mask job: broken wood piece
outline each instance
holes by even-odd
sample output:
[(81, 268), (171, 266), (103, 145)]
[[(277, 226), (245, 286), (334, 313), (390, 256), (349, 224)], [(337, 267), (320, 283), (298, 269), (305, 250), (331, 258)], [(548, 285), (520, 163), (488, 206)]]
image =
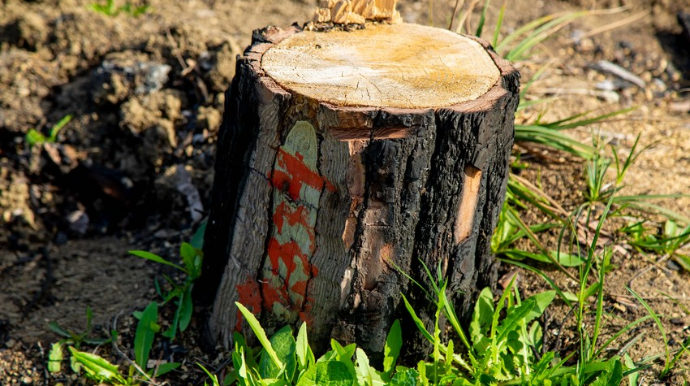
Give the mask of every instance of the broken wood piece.
[(360, 30), (320, 32), (271, 28), (255, 34), (253, 43), (238, 61), (238, 70), (226, 97), (225, 115), (219, 137), (211, 211), (205, 237), (203, 279), (196, 287), (199, 300), (213, 305), (207, 328), (214, 343), (231, 346), (233, 331), (249, 331), (234, 303), (241, 302), (257, 316), (268, 333), (287, 324), (308, 323), (310, 341), (322, 352), (333, 337), (344, 343), (356, 342), (374, 358), (381, 358), (389, 328), (402, 309), (401, 292), (410, 299), (422, 320), (432, 322), (435, 308), (409, 278), (430, 287), (424, 266), (448, 279), (448, 296), (461, 314), (466, 316), (481, 288), (496, 285), (495, 261), (490, 253), (490, 240), (504, 199), (513, 134), (513, 121), (519, 93), (519, 75), (510, 64), (494, 53), (487, 42), (434, 28), (407, 24), (371, 24)]
[(323, 23), (332, 22), (338, 24), (363, 24), (367, 21), (385, 21), (391, 23), (398, 23), (402, 20), (400, 15), (396, 8), (397, 0), (327, 0), (322, 2), (321, 7), (316, 9), (313, 19), (314, 23)]
[(620, 66), (606, 60), (602, 60), (595, 63), (589, 65), (589, 67), (599, 72), (616, 76), (616, 77), (634, 84), (640, 88), (644, 89), (646, 86), (646, 82), (641, 78)]

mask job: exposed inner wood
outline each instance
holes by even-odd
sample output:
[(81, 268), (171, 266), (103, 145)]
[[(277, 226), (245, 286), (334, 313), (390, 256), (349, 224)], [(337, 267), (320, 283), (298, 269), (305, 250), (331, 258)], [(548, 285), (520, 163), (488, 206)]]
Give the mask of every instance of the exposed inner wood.
[(357, 106), (411, 108), (428, 108), (445, 107), (476, 99), (487, 92), (499, 79), (500, 73), (496, 65), (483, 47), (475, 41), (449, 31), (413, 24), (395, 24), (391, 25), (368, 25), (365, 29), (356, 31), (310, 32), (297, 33), (269, 49), (263, 56), (262, 67), (267, 74), (286, 89), (320, 101), (340, 106)]
[(465, 177), (465, 181), (462, 190), (462, 196), (455, 225), (454, 238), (456, 245), (470, 236), (474, 222), (474, 218), (476, 211), (477, 200), (481, 181), (482, 174), (480, 170), (472, 166), (466, 166), (464, 171)]

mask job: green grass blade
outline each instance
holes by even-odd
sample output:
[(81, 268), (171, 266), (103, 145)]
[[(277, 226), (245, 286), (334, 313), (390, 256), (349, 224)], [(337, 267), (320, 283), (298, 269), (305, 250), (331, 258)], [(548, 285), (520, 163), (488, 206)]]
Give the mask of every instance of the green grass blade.
[(130, 254), (149, 260), (162, 264), (164, 264), (178, 269), (184, 272), (187, 272), (183, 267), (176, 264), (170, 262), (159, 256), (149, 252), (145, 251), (138, 250), (129, 251)]
[(234, 302), (248, 323), (266, 352), (269, 356), (275, 365), (279, 368), (283, 368), (283, 363), (278, 357), (271, 344), (265, 332), (256, 318), (250, 311), (239, 302)]
[(652, 318), (651, 315), (646, 315), (646, 316), (639, 318), (623, 327), (623, 328), (619, 330), (613, 335), (596, 350), (593, 356), (595, 358), (602, 354), (605, 349), (614, 341), (618, 338), (632, 329), (639, 324), (643, 323)]
[(550, 21), (559, 16), (559, 14), (551, 14), (532, 21), (524, 25), (508, 35), (502, 41), (499, 45), (495, 46), (496, 50), (499, 54), (507, 49), (508, 45), (521, 36), (536, 28), (541, 25)]
[(637, 108), (635, 107), (625, 109), (617, 110), (612, 112), (596, 116), (596, 117), (584, 119), (569, 123), (565, 123), (580, 117), (583, 114), (578, 114), (565, 119), (560, 121), (553, 122), (546, 124), (542, 124), (542, 126), (554, 129), (561, 130), (574, 128), (579, 127), (587, 126), (596, 123), (598, 123), (609, 118), (620, 115), (626, 114), (635, 110)]
[(520, 100), (518, 108), (519, 111), (520, 109), (520, 105), (523, 105), (524, 102), (522, 100), (526, 95), (528, 91), (534, 82), (538, 80), (545, 71), (550, 67), (549, 64), (547, 64), (541, 67), (540, 67), (538, 71), (533, 75), (525, 85), (521, 91), (519, 95), (520, 96)]
[(142, 314), (137, 326), (134, 341), (135, 361), (142, 369), (146, 369), (150, 351), (152, 347), (155, 335), (158, 330), (157, 322), (158, 316), (158, 304), (152, 301), (145, 309)]
[(57, 136), (60, 130), (71, 121), (72, 117), (71, 115), (66, 115), (52, 127), (50, 134), (50, 136), (48, 139), (49, 142), (55, 142), (57, 138)]
[(490, 3), (490, 0), (486, 0), (482, 10), (480, 18), (477, 29), (474, 36), (481, 37), (486, 18), (486, 14)]
[(652, 317), (657, 325), (660, 332), (662, 336), (665, 349), (665, 366), (662, 375), (668, 371), (668, 367), (670, 363), (670, 351), (669, 351), (667, 335), (659, 317), (642, 297), (641, 297), (634, 291), (630, 288), (626, 286), (626, 288), (643, 306), (647, 310), (648, 314)]
[(526, 37), (517, 45), (506, 54), (505, 58), (510, 61), (519, 60), (523, 58), (523, 54), (552, 35), (557, 30), (561, 28), (577, 18), (587, 15), (589, 12), (584, 11), (580, 12), (573, 12), (557, 18), (546, 23), (533, 30), (533, 32)]
[(506, 8), (506, 3), (504, 3), (500, 10), (497, 22), (494, 31), (494, 33), (492, 41), (492, 47), (496, 47), (498, 43), (498, 40), (503, 21)]
[(532, 272), (542, 277), (556, 292), (568, 307), (572, 307), (571, 296), (567, 296), (554, 281), (547, 276), (544, 272), (527, 264), (522, 263), (517, 261), (498, 258), (496, 259), (502, 262), (516, 266)]

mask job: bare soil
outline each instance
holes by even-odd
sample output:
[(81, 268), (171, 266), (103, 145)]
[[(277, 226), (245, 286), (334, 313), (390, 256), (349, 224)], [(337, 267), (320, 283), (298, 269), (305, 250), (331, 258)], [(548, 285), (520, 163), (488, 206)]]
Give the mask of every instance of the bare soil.
[[(102, 15), (89, 9), (89, 0), (0, 0), (0, 384), (78, 384), (82, 381), (71, 375), (49, 375), (46, 370), (47, 349), (60, 338), (46, 327), (52, 320), (73, 331), (83, 330), (87, 305), (94, 311), (94, 335), (103, 336), (112, 328), (120, 332), (119, 346), (127, 356), (135, 326), (131, 313), (156, 298), (152, 279), (170, 271), (128, 255), (127, 250), (146, 249), (174, 259), (179, 242), (189, 240), (209, 204), (216, 136), (222, 115), (224, 92), (234, 74), (235, 58), (250, 41), (252, 30), (269, 25), (285, 26), (310, 19), (314, 1), (229, 0), (183, 1), (148, 0), (149, 12), (139, 17)], [(506, 33), (538, 17), (555, 12), (626, 7), (621, 13), (593, 14), (576, 20), (533, 51), (528, 60), (517, 63), (525, 83), (537, 69), (549, 65), (541, 79), (533, 84), (530, 98), (554, 97), (550, 102), (519, 112), (518, 122), (557, 120), (587, 111), (599, 114), (635, 106), (633, 113), (568, 133), (589, 144), (594, 134), (626, 154), (640, 133), (640, 147), (650, 146), (628, 172), (624, 194), (686, 194), (690, 185), (690, 109), (690, 95), (690, 37), (685, 37), (675, 17), (679, 11), (690, 12), (690, 0), (629, 0), (516, 0), (509, 2), (503, 29)], [(643, 255), (629, 248), (613, 226), (606, 242), (614, 247), (613, 263), (617, 268), (607, 275), (605, 306), (608, 336), (646, 312), (624, 288), (629, 286), (642, 295), (663, 319), (675, 350), (689, 334), (690, 282), (688, 274), (665, 256)], [(568, 211), (584, 202), (584, 165), (563, 154), (528, 145), (516, 148), (528, 167), (520, 175), (538, 184)], [(196, 361), (220, 369), (228, 353), (201, 351), (196, 319), (189, 333), (174, 347), (156, 346), (153, 355), (184, 362), (184, 367), (173, 374), (170, 384), (198, 384), (203, 378)], [(567, 354), (576, 348), (574, 319), (563, 304), (553, 306), (545, 319), (547, 346)], [(399, 1), (404, 21), (447, 27), (455, 1)], [(593, 70), (592, 65), (602, 59), (616, 63), (646, 81), (646, 87), (628, 86), (605, 93), (596, 83), (615, 84), (616, 78)], [(634, 359), (664, 352), (662, 337), (650, 321), (622, 338), (616, 348), (641, 331), (646, 333), (629, 351)], [(23, 138), (31, 128), (48, 134), (53, 125), (68, 114), (73, 118), (60, 133), (57, 142), (28, 147)], [(642, 384), (681, 384), (690, 360), (682, 359), (670, 380), (658, 380), (659, 362), (643, 373)], [(527, 294), (550, 288), (540, 277), (519, 270), (519, 287)], [(690, 217), (690, 198), (663, 201), (663, 205)], [(575, 282), (548, 266), (541, 267), (563, 288), (574, 290)], [(546, 220), (539, 213), (530, 210), (522, 215), (532, 224)], [(121, 364), (124, 360), (104, 346), (95, 350)], [(492, 26), (500, 6), (497, 1), (488, 14), (488, 26)], [(544, 244), (555, 245), (557, 232), (544, 235)], [(487, 27), (483, 37), (490, 38), (493, 27)], [(502, 274), (513, 270), (504, 265)]]

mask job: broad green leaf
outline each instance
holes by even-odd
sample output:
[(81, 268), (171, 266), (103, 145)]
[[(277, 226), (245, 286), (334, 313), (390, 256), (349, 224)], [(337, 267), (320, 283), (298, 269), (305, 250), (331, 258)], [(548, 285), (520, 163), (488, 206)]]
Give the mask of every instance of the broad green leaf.
[(197, 254), (196, 250), (191, 244), (183, 242), (180, 247), (180, 253), (187, 272), (189, 274), (195, 270), (195, 266), (194, 262)]
[(273, 361), (277, 368), (283, 368), (283, 363), (278, 357), (271, 344), (265, 332), (256, 318), (250, 311), (239, 302), (235, 302), (236, 306), (248, 323), (266, 352)]
[(31, 147), (35, 146), (37, 144), (44, 143), (48, 140), (47, 139), (43, 134), (38, 131), (34, 129), (30, 129), (27, 133), (25, 137), (25, 142)]
[(356, 344), (351, 344), (344, 347), (336, 341), (332, 339), (331, 344), (333, 350), (337, 355), (337, 360), (345, 365), (348, 370), (355, 379), (357, 377), (357, 373), (353, 362), (352, 361), (356, 351)]
[(417, 380), (419, 375), (415, 369), (408, 368), (402, 369), (398, 368), (397, 372), (394, 374), (389, 383), (386, 384), (389, 386), (418, 386)]
[(179, 325), (179, 331), (185, 331), (191, 322), (191, 318), (193, 313), (192, 292), (193, 285), (190, 284), (185, 292), (184, 291), (180, 300)]
[(235, 351), (243, 350), (244, 354), (244, 359), (246, 363), (249, 368), (254, 369), (258, 369), (258, 365), (255, 359), (254, 354), (247, 344), (245, 338), (241, 333), (237, 332), (233, 332), (233, 340), (235, 347)]
[(153, 344), (154, 337), (159, 328), (157, 324), (158, 314), (158, 304), (152, 301), (144, 310), (137, 326), (134, 342), (135, 358), (136, 363), (143, 369), (146, 369), (150, 351)]
[(291, 386), (289, 383), (284, 380), (280, 379), (262, 379), (258, 381), (258, 384), (262, 386)]
[(208, 218), (204, 218), (195, 232), (190, 241), (190, 244), (195, 248), (199, 250), (203, 249), (204, 237), (208, 221)]
[(99, 381), (105, 380), (109, 381), (113, 380), (124, 384), (124, 380), (121, 375), (120, 376), (118, 367), (112, 364), (105, 359), (97, 355), (85, 352), (82, 352), (70, 346), (69, 349), (75, 362), (79, 363), (80, 367), (90, 376)]
[(475, 351), (479, 353), (484, 352), (489, 345), (488, 333), (491, 325), (494, 311), (493, 302), (493, 296), (489, 288), (484, 288), (477, 299), (469, 328), (469, 333), (473, 343)]
[(597, 378), (589, 386), (618, 386), (622, 383), (623, 377), (622, 365), (619, 359), (615, 358), (603, 363), (606, 367), (606, 370), (597, 376)]
[(157, 255), (146, 251), (135, 250), (133, 251), (129, 251), (130, 254), (149, 260), (162, 264), (168, 265), (178, 269), (185, 272), (184, 268), (176, 264), (170, 262)]
[(239, 350), (233, 351), (232, 356), (234, 367), (236, 374), (236, 378), (239, 384), (243, 386), (256, 386), (257, 384), (256, 380), (255, 380), (251, 370), (247, 365), (245, 358), (245, 354), (244, 349), (240, 347)]
[(61, 370), (61, 363), (63, 359), (63, 347), (62, 343), (58, 342), (52, 344), (50, 352), (49, 351), (48, 369), (50, 373), (59, 373)]
[(270, 339), (270, 343), (277, 356), (285, 366), (277, 367), (266, 350), (262, 351), (259, 363), (259, 374), (262, 379), (273, 378), (279, 378), (284, 369), (286, 379), (292, 379), (296, 369), (296, 343), (291, 330), (290, 326), (285, 326), (275, 333)]
[(75, 335), (69, 332), (63, 328), (56, 322), (55, 323), (54, 321), (49, 323), (49, 329), (55, 333), (61, 336), (68, 338), (75, 338)]
[(420, 381), (422, 385), (427, 386), (428, 386), (429, 382), (429, 381), (426, 375), (427, 364), (423, 361), (419, 361), (417, 365), (418, 376)]
[(336, 361), (329, 361), (327, 362), (319, 362), (309, 368), (303, 375), (298, 382), (296, 386), (353, 386), (357, 384), (356, 379), (342, 362)]
[(173, 362), (168, 363), (160, 364), (155, 371), (155, 372), (154, 376), (157, 377), (163, 375), (180, 367), (181, 363)]
[(387, 336), (384, 352), (383, 371), (387, 374), (391, 374), (394, 368), (402, 346), (402, 333), (399, 321), (395, 320)]
[(356, 350), (357, 367), (357, 371), (359, 380), (359, 384), (363, 386), (373, 386), (373, 381), (372, 372), (374, 371), (370, 366), (369, 360), (367, 356), (362, 349), (358, 348)]
[(552, 290), (548, 291), (545, 291), (529, 297), (526, 301), (530, 300), (534, 300), (535, 303), (533, 309), (527, 315), (524, 320), (525, 324), (529, 323), (536, 318), (542, 315), (544, 311), (552, 302), (556, 295), (556, 291)]
[(346, 346), (341, 345), (336, 341), (332, 339), (331, 341), (331, 345), (338, 355), (339, 359), (342, 360), (351, 361), (355, 353), (356, 349), (356, 345), (354, 343)]
[(315, 358), (313, 352), (309, 346), (307, 332), (307, 327), (306, 323), (302, 323), (297, 336), (296, 343), (296, 353), (300, 366), (300, 370), (305, 369), (310, 365), (315, 363)]
[(527, 315), (530, 314), (535, 306), (536, 301), (532, 299), (527, 299), (518, 306), (508, 310), (505, 318), (497, 328), (498, 335), (497, 336), (497, 342), (502, 342), (507, 336), (509, 332), (514, 331), (522, 320), (524, 320)]
[[(546, 257), (545, 260), (540, 260), (540, 261), (547, 263), (553, 262), (554, 260), (564, 267), (576, 267), (582, 265), (584, 262), (580, 257), (562, 252), (553, 251), (549, 251), (549, 257)], [(542, 254), (538, 256), (543, 256)], [(536, 260), (540, 259), (534, 258)]]
[[(639, 371), (635, 371), (629, 374), (628, 378), (629, 386), (636, 386), (638, 385), (639, 375)], [(628, 353), (627, 352), (624, 356), (624, 358), (625, 364), (628, 369), (634, 369), (637, 367)]]

